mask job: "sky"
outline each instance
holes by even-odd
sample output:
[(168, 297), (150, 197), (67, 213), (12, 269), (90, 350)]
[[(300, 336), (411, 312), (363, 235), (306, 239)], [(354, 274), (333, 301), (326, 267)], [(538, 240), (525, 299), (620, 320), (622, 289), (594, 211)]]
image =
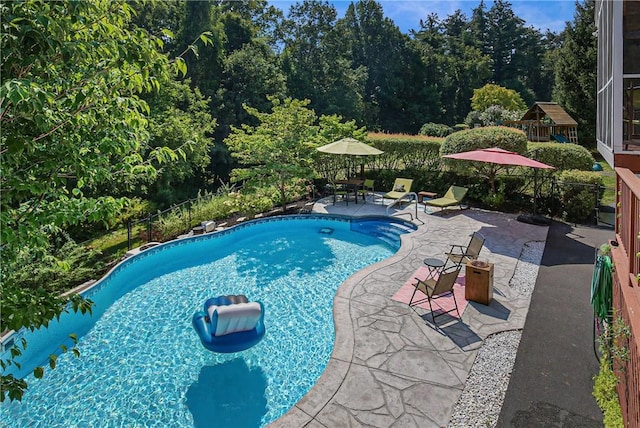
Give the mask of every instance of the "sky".
[[(377, 0), (382, 5), (385, 15), (393, 21), (405, 35), (412, 30), (418, 30), (420, 20), (425, 18), (431, 13), (436, 13), (442, 20), (459, 9), (469, 18), (473, 9), (479, 5), (480, 0)], [(512, 9), (516, 15), (525, 21), (525, 26), (532, 26), (544, 32), (548, 29), (556, 33), (561, 32), (565, 27), (565, 22), (573, 20), (575, 9), (575, 0), (510, 0)], [(352, 0), (329, 0), (336, 8), (339, 18), (343, 17), (346, 10)], [(275, 0), (270, 2), (287, 13), (291, 1), (281, 1)], [(493, 0), (484, 0), (487, 11), (493, 4)]]

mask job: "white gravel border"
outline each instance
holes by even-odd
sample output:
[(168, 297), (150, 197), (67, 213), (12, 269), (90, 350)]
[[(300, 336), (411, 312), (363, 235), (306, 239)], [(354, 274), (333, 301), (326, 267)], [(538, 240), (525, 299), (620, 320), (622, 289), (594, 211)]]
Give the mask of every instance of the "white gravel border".
[[(497, 333), (486, 338), (477, 355), (474, 363), (466, 381), (464, 390), (454, 408), (448, 427), (452, 428), (495, 427), (502, 407), (522, 334), (522, 330), (514, 330)], [(510, 282), (510, 287), (515, 293), (517, 297), (530, 298), (534, 288), (545, 245), (543, 241), (528, 242), (524, 246)]]

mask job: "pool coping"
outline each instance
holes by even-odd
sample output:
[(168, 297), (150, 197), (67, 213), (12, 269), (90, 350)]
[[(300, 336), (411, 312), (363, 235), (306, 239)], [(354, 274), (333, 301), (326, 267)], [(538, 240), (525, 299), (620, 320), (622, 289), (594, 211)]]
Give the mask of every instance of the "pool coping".
[[(361, 416), (375, 426), (390, 426), (402, 420), (404, 426), (443, 426), (447, 424), (453, 408), (464, 387), (464, 382), (482, 343), (489, 335), (505, 331), (522, 329), (531, 299), (520, 299), (513, 308), (509, 307), (514, 313), (504, 322), (490, 320), (486, 325), (478, 325), (487, 318), (481, 313), (464, 312), (461, 321), (476, 326), (481, 340), (477, 347), (462, 350), (458, 385), (453, 381), (450, 393), (437, 398), (431, 405), (433, 415), (406, 415), (414, 411), (405, 409), (415, 404), (404, 404), (387, 414), (382, 410), (366, 410), (362, 403), (351, 405), (348, 395), (354, 392), (354, 385), (361, 385), (356, 381), (347, 379), (352, 369), (361, 371), (362, 361), (356, 361), (356, 329), (360, 328), (351, 313), (354, 298), (355, 290), (369, 278), (385, 270), (392, 271), (396, 265), (412, 259), (423, 260), (414, 253), (424, 251), (420, 244), (429, 232), (429, 224), (436, 218), (445, 222), (455, 217), (469, 215), (475, 222), (474, 215), (480, 219), (480, 225), (488, 217), (495, 216), (512, 229), (524, 231), (524, 235), (532, 231), (533, 237), (523, 237), (505, 245), (513, 244), (510, 250), (513, 268), (502, 271), (501, 286), (512, 277), (525, 245), (530, 242), (546, 241), (548, 227), (536, 226), (532, 229), (519, 223), (514, 228), (515, 216), (480, 210), (471, 210), (468, 214), (458, 211), (450, 217), (425, 215), (419, 220), (418, 230), (401, 236), (401, 248), (391, 257), (354, 273), (339, 287), (334, 298), (333, 314), (335, 327), (334, 347), (328, 364), (315, 385), (285, 414), (267, 426), (271, 427), (332, 426), (336, 423), (367, 424), (359, 420)], [(335, 210), (335, 206), (320, 202), (317, 206), (321, 212)], [(377, 208), (356, 206), (354, 217), (363, 212)], [(419, 324), (420, 317), (415, 316), (410, 322)], [(505, 260), (496, 250), (497, 262)], [(435, 343), (451, 346), (445, 340)], [(396, 409), (404, 405), (404, 413)], [(365, 396), (353, 397), (356, 402)], [(341, 213), (349, 208), (339, 207)], [(385, 401), (386, 408), (394, 407)], [(517, 254), (515, 263), (512, 256)]]

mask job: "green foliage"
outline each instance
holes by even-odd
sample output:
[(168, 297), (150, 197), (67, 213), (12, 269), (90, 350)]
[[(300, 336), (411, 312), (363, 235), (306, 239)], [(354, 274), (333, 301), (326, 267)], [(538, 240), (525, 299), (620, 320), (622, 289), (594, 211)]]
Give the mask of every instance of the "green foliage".
[(430, 83), (430, 88), (433, 93), (430, 103), (433, 107), (429, 115), (422, 116), (432, 121), (436, 121), (451, 124), (462, 121), (469, 110), (470, 99), (473, 94), (473, 88), (481, 87), (491, 76), (491, 59), (478, 48), (476, 39), (470, 36), (470, 24), (460, 10), (442, 21), (437, 15), (431, 14), (422, 22), (421, 29), (415, 34), (412, 44), (420, 54), (421, 60), (425, 66), (425, 81)]
[(471, 106), (473, 110), (482, 112), (493, 106), (499, 106), (509, 111), (518, 111), (525, 110), (527, 107), (523, 99), (516, 91), (494, 84), (488, 84), (479, 89), (474, 89), (473, 95), (471, 99)]
[(282, 24), (285, 39), (284, 50), (281, 56), (283, 71), (286, 75), (287, 86), (290, 96), (300, 99), (310, 99), (310, 106), (320, 115), (337, 114), (358, 120), (362, 120), (363, 104), (363, 94), (365, 82), (368, 77), (364, 66), (354, 66), (352, 58), (348, 58), (347, 51), (349, 35), (344, 32), (343, 28), (336, 26), (337, 12), (334, 5), (327, 2), (313, 1), (298, 2), (291, 6), (288, 17)]
[(493, 105), (480, 112), (479, 117), (480, 123), (484, 126), (491, 126), (502, 125), (506, 121), (513, 121), (518, 120), (524, 115), (524, 111), (520, 110), (509, 110), (497, 105)]
[(595, 133), (597, 97), (596, 81), (597, 77), (597, 42), (595, 20), (594, 21), (595, 0), (587, 0), (576, 3), (576, 11), (573, 22), (568, 22), (562, 34), (564, 41), (558, 52), (555, 63), (555, 84), (553, 90), (553, 100), (561, 105), (578, 123), (578, 139), (583, 146), (595, 146)]
[[(394, 132), (416, 133), (425, 120), (441, 112), (438, 101), (437, 88), (429, 77), (429, 67), (419, 59), (419, 51), (391, 20), (385, 17), (380, 3), (370, 0), (363, 0), (349, 4), (343, 18), (336, 23), (337, 34), (334, 42), (336, 49), (344, 49), (344, 61), (349, 61), (353, 70), (360, 70), (359, 77), (363, 77), (362, 107), (362, 120), (367, 129)], [(350, 79), (347, 84), (354, 86), (360, 82)]]
[(418, 133), (421, 135), (436, 137), (445, 137), (450, 134), (454, 132), (453, 128), (447, 126), (449, 125), (432, 123), (431, 122), (423, 125)]
[(441, 155), (457, 153), (479, 149), (496, 147), (522, 154), (526, 152), (527, 146), (527, 139), (525, 134), (521, 131), (513, 128), (491, 126), (493, 127), (485, 127), (469, 129), (451, 134), (444, 140), (441, 150)]
[(423, 168), (428, 167), (434, 169), (439, 168), (440, 156), (439, 152), (442, 140), (441, 138), (405, 135), (401, 134), (385, 134), (369, 133), (366, 142), (384, 152), (382, 155), (367, 157), (366, 161), (372, 170), (401, 170), (409, 168)]
[(287, 99), (283, 101), (270, 97), (273, 106), (271, 113), (264, 113), (245, 105), (247, 112), (257, 118), (260, 124), (255, 127), (244, 125), (240, 128), (232, 128), (232, 132), (225, 141), (234, 156), (244, 167), (233, 169), (232, 178), (236, 181), (244, 181), (246, 186), (255, 188), (275, 184), (280, 192), (280, 199), (283, 203), (282, 208), (286, 208), (287, 185), (299, 179), (311, 179), (313, 175), (312, 165), (318, 129), (314, 124), (317, 118), (314, 112), (306, 107), (310, 101)]
[(622, 412), (616, 388), (618, 381), (607, 360), (603, 358), (600, 362), (600, 370), (597, 376), (594, 377), (594, 386), (593, 395), (604, 416), (603, 421), (605, 428), (623, 428), (624, 424), (622, 416)]
[[(108, 225), (125, 207), (125, 199), (112, 196), (107, 190), (116, 183), (129, 191), (143, 179), (153, 179), (158, 171), (152, 166), (175, 160), (182, 153), (163, 146), (143, 150), (149, 136), (147, 125), (148, 105), (139, 95), (158, 90), (160, 81), (166, 81), (173, 71), (180, 68), (180, 60), (170, 62), (162, 52), (164, 40), (130, 24), (133, 11), (130, 3), (123, 1), (97, 2), (58, 2), (25, 1), (0, 3), (2, 17), (0, 83), (0, 125), (2, 129), (0, 144), (0, 160), (3, 170), (0, 181), (0, 237), (3, 247), (0, 257), (3, 266), (0, 329), (40, 328), (65, 310), (86, 311), (91, 304), (77, 295), (59, 297), (44, 287), (21, 287), (16, 281), (24, 253), (44, 264), (54, 262), (47, 254), (50, 238), (64, 228), (84, 222), (102, 222)], [(3, 390), (2, 396), (19, 397), (23, 391)], [(41, 269), (63, 269), (59, 263)], [(21, 387), (22, 383), (9, 382), (9, 388)]]
[(588, 220), (593, 217), (595, 208), (600, 205), (600, 199), (604, 190), (602, 178), (599, 174), (591, 171), (567, 170), (561, 172), (558, 177), (565, 220), (573, 222), (583, 222)]
[(589, 151), (584, 147), (576, 144), (566, 143), (529, 143), (528, 146), (530, 152), (534, 153), (535, 159), (539, 161), (555, 167), (560, 171), (572, 169), (587, 171), (591, 171), (595, 160)]
[(177, 82), (171, 79), (167, 79), (161, 82), (160, 90), (146, 97), (150, 108), (149, 123), (149, 140), (142, 148), (146, 151), (152, 151), (162, 147), (167, 147), (182, 154), (170, 163), (151, 162), (158, 172), (155, 179), (149, 187), (142, 189), (144, 197), (153, 201), (162, 207), (185, 199), (190, 196), (188, 186), (192, 178), (204, 172), (210, 161), (210, 152), (214, 142), (210, 136), (217, 124), (209, 112), (208, 100), (205, 99), (197, 88), (192, 90), (189, 86), (189, 81)]
[(163, 214), (152, 224), (154, 239), (160, 241), (170, 240), (184, 233), (192, 227), (205, 221), (226, 219), (238, 214), (247, 215), (247, 216), (266, 211), (273, 207), (273, 203), (268, 194), (273, 193), (273, 189), (264, 189), (255, 193), (247, 194), (235, 191), (230, 191), (215, 195), (205, 193), (199, 196), (191, 205), (182, 207)]
[(51, 247), (46, 255), (40, 258), (35, 258), (25, 253), (21, 253), (20, 258), (7, 270), (11, 276), (11, 281), (15, 281), (17, 287), (27, 289), (35, 289), (42, 288), (51, 293), (60, 294), (90, 279), (96, 279), (101, 275), (105, 267), (101, 259), (101, 253), (92, 249), (77, 244), (67, 237), (63, 236), (56, 247)]
[(614, 309), (610, 324), (605, 324), (602, 332), (599, 337), (599, 348), (601, 356), (599, 373), (594, 378), (594, 384), (593, 395), (604, 416), (604, 427), (609, 428), (620, 428), (624, 427), (622, 412), (617, 391), (618, 380), (614, 371), (614, 365), (624, 375), (624, 365), (629, 359), (628, 340), (631, 334), (630, 328)]

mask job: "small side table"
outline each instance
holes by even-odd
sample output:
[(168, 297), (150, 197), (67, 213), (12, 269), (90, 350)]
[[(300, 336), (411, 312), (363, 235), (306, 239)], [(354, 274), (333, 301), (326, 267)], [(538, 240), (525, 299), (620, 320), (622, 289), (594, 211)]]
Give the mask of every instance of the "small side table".
[(445, 265), (445, 261), (442, 260), (437, 258), (425, 258), (423, 262), (427, 267), (429, 271), (429, 278), (434, 278), (434, 277)]
[(425, 198), (430, 199), (432, 199), (436, 197), (438, 193), (424, 191), (420, 191), (419, 193), (418, 191), (418, 202), (420, 203), (424, 202), (424, 200)]
[(465, 299), (469, 301), (474, 301), (488, 306), (493, 296), (493, 284), (494, 264), (488, 263), (484, 266), (474, 266), (473, 262), (467, 262), (465, 270)]

